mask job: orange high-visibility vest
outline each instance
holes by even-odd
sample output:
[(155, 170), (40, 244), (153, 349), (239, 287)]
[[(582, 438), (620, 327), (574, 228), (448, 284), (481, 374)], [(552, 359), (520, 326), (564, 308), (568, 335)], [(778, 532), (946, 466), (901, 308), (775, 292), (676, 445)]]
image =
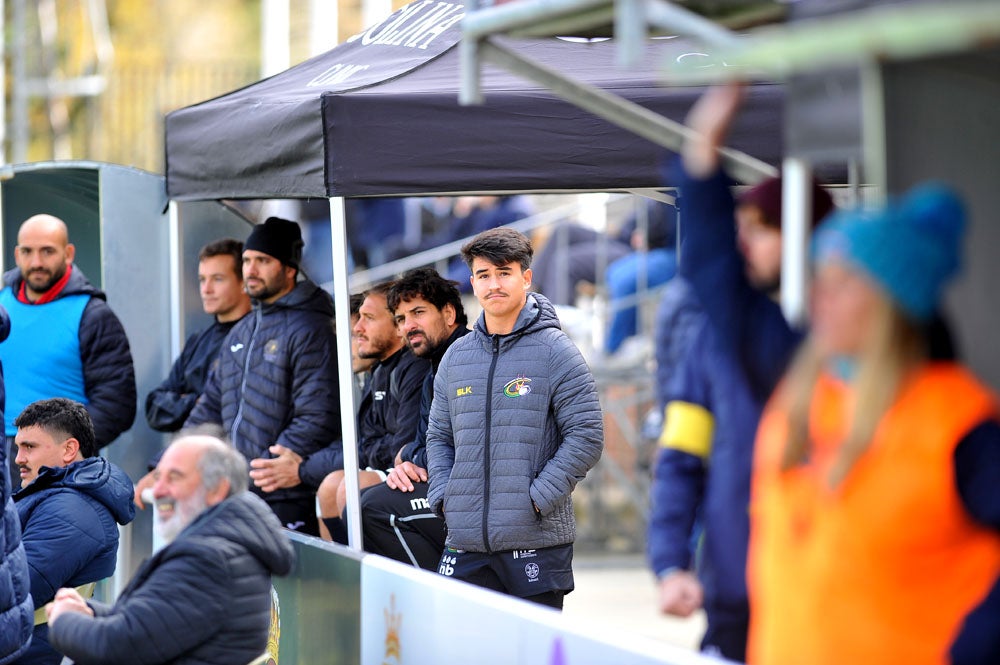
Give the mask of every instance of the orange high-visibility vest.
[(953, 456), (957, 443), (978, 424), (997, 416), (996, 398), (965, 370), (951, 363), (937, 363), (917, 371), (880, 423), (870, 446), (838, 488), (830, 489), (828, 473), (850, 424), (851, 392), (846, 385), (826, 376), (817, 383), (810, 411), (811, 456), (806, 464), (782, 473), (779, 465), (787, 434), (787, 414), (773, 401), (764, 414), (758, 433), (751, 503), (751, 536), (748, 563), (751, 621), (747, 662), (759, 665), (941, 664), (947, 662), (948, 650), (969, 611), (980, 603), (1000, 575), (1000, 535), (972, 522), (957, 493)]

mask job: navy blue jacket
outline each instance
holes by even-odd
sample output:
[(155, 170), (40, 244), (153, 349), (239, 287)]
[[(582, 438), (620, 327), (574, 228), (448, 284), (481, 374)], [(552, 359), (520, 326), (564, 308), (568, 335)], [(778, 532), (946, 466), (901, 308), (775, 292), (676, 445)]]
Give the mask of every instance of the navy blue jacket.
[[(122, 324), (106, 302), (106, 294), (91, 284), (80, 268), (74, 265), (67, 283), (58, 298), (85, 293), (91, 296), (84, 310), (79, 326), (80, 353), (83, 369), (84, 391), (88, 401), (86, 408), (92, 420), (98, 447), (106, 446), (131, 427), (135, 418), (137, 406), (137, 391), (132, 357), (128, 340)], [(4, 274), (4, 282), (17, 294), (23, 282), (19, 268), (14, 268)], [(38, 371), (49, 371), (48, 367)]]
[(291, 569), (295, 554), (277, 518), (259, 497), (244, 491), (206, 510), (171, 543), (143, 562), (113, 607), (90, 600), (95, 616), (66, 612), (49, 627), (52, 644), (79, 665), (206, 665), (212, 663), (247, 663), (265, 651), (271, 617), (271, 575), (286, 575)]
[[(93, 457), (58, 468), (42, 467), (37, 478), (13, 496), (21, 524), (24, 545), (29, 567), (31, 593), (35, 607), (42, 607), (53, 599), (56, 591), (63, 587), (75, 587), (109, 577), (114, 573), (119, 540), (118, 524), (128, 524), (134, 519), (133, 484), (122, 470), (103, 458)], [(63, 657), (49, 646), (47, 623), (35, 626), (33, 639), (29, 649), (19, 662), (57, 665)]]
[[(652, 569), (658, 576), (675, 568), (686, 569), (690, 567), (694, 532), (701, 505), (707, 459), (677, 448), (673, 442), (662, 437), (655, 461), (653, 481), (650, 489), (651, 507), (647, 538), (647, 552)], [(709, 332), (706, 318), (697, 301), (689, 284), (682, 277), (675, 277), (666, 286), (657, 310), (654, 330), (656, 369), (654, 391), (659, 409), (664, 415), (664, 436), (669, 433), (666, 409), (669, 402), (679, 400), (710, 410), (709, 399), (702, 382), (693, 382), (686, 378), (686, 359), (705, 351), (700, 339)]]
[(238, 321), (223, 322), (215, 321), (211, 326), (190, 336), (185, 343), (181, 355), (174, 363), (167, 378), (146, 396), (145, 409), (147, 421), (152, 429), (163, 432), (171, 432), (180, 430), (204, 389), (210, 368), (215, 365), (223, 342)]
[[(217, 371), (210, 373), (203, 393), (185, 424), (217, 423), (226, 429), (233, 444), (248, 460), (271, 457), (269, 446), (278, 443), (306, 458), (340, 438), (339, 393), (337, 374), (336, 339), (333, 326), (333, 304), (329, 295), (309, 280), (299, 282), (292, 291), (272, 304), (255, 303), (252, 311), (235, 325), (223, 344)], [(265, 499), (279, 501), (314, 496), (315, 490), (303, 485), (267, 493)]]
[[(0, 525), (0, 665), (10, 663), (25, 651), (32, 634), (34, 607), (30, 593), (30, 582), (24, 548), (21, 539), (20, 523), (11, 495), (11, 485), (7, 457), (9, 449), (8, 445), (0, 445)], [(0, 307), (0, 341), (6, 339), (10, 329), (10, 322), (6, 310)], [(4, 381), (0, 380), (0, 422), (2, 422), (2, 411), (5, 401)], [(2, 368), (0, 368), (0, 379), (2, 379)]]

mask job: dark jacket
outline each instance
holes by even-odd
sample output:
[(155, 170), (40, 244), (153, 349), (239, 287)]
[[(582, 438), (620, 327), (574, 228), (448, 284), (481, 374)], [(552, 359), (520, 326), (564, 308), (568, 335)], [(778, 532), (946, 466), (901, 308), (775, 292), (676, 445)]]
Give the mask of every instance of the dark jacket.
[(168, 376), (160, 385), (148, 394), (145, 403), (146, 418), (152, 430), (170, 432), (180, 430), (203, 391), (210, 368), (216, 363), (223, 341), (238, 321), (223, 322), (215, 321), (211, 326), (190, 336), (185, 343), (181, 355), (174, 363)]
[(286, 575), (291, 569), (295, 553), (271, 510), (256, 496), (245, 491), (205, 511), (172, 542), (143, 563), (113, 607), (91, 600), (95, 618), (79, 613), (64, 613), (49, 627), (52, 644), (79, 665), (122, 665), (247, 663), (265, 651), (271, 615), (271, 575)]
[[(0, 448), (0, 535), (0, 665), (6, 665), (25, 652), (32, 632), (34, 607), (30, 593), (30, 581), (25, 552), (21, 539), (20, 522), (11, 495), (8, 459), (9, 447), (3, 444)], [(10, 322), (6, 311), (0, 306), (0, 341), (7, 338), (10, 328)], [(0, 421), (5, 398), (4, 381), (0, 380)]]
[[(57, 299), (73, 295), (84, 294), (90, 296), (79, 325), (79, 343), (83, 371), (84, 391), (88, 401), (86, 408), (93, 422), (98, 447), (106, 446), (131, 427), (134, 421), (137, 407), (137, 394), (133, 363), (128, 339), (122, 324), (106, 302), (106, 294), (92, 285), (79, 267), (74, 265), (67, 283)], [(23, 281), (19, 269), (15, 268), (4, 273), (4, 282), (17, 294)], [(38, 371), (49, 371), (49, 367)]]
[(382, 470), (392, 467), (397, 452), (411, 441), (417, 429), (420, 412), (420, 388), (430, 369), (430, 362), (413, 354), (405, 344), (400, 350), (374, 367), (363, 394), (358, 417), (359, 466)]
[[(336, 340), (333, 325), (333, 304), (329, 295), (310, 281), (302, 281), (288, 294), (272, 304), (255, 303), (252, 311), (235, 325), (223, 344), (217, 371), (210, 374), (204, 391), (185, 424), (218, 423), (226, 429), (234, 445), (248, 460), (271, 457), (268, 447), (278, 443), (306, 458), (340, 437), (339, 392), (337, 380)], [(266, 499), (283, 500), (311, 496), (315, 492), (301, 485), (266, 494)]]
[(576, 536), (571, 491), (600, 458), (603, 446), (603, 418), (593, 377), (579, 351), (560, 329), (555, 310), (544, 296), (530, 292), (510, 335), (489, 335), (481, 315), (472, 333), (454, 342), (442, 360), (436, 376), (427, 435), (429, 488), (428, 501), (433, 512), (445, 518), (448, 529), (447, 546), (477, 552), (543, 548), (572, 543)]
[[(63, 587), (75, 587), (109, 577), (114, 573), (119, 540), (118, 524), (130, 524), (135, 514), (133, 483), (122, 470), (103, 458), (93, 457), (58, 468), (43, 467), (35, 481), (20, 490), (14, 498), (22, 529), (24, 547), (29, 565), (31, 592), (35, 607), (42, 607), (53, 599), (57, 590)], [(19, 662), (38, 665), (43, 663), (57, 665), (63, 659), (48, 643), (48, 624), (35, 626), (33, 639), (29, 649)]]
[(703, 348), (698, 337), (709, 332), (706, 320), (689, 284), (682, 277), (675, 277), (666, 286), (657, 310), (654, 332), (656, 369), (654, 391), (658, 407), (663, 416), (663, 433), (660, 437), (650, 492), (651, 505), (647, 536), (647, 551), (652, 569), (658, 576), (674, 568), (689, 568), (691, 561), (692, 537), (701, 506), (707, 459), (680, 448), (666, 436), (672, 432), (666, 411), (667, 404), (678, 399), (708, 409), (708, 395), (697, 391), (702, 385), (686, 376), (691, 365), (685, 361), (692, 356), (699, 356)]
[[(779, 305), (766, 294), (754, 289), (746, 278), (743, 258), (737, 249), (735, 230), (735, 202), (730, 188), (735, 183), (721, 170), (705, 179), (690, 178), (678, 160), (670, 171), (670, 184), (680, 189), (679, 208), (683, 226), (680, 274), (687, 280), (705, 315), (706, 332), (683, 364), (684, 384), (672, 398), (702, 404), (713, 414), (715, 435), (707, 470), (702, 480), (696, 480), (695, 461), (678, 451), (660, 461), (659, 475), (686, 474), (686, 500), (691, 511), (700, 495), (705, 536), (699, 570), (711, 623), (714, 615), (746, 616), (745, 568), (749, 526), (749, 488), (755, 435), (763, 407), (783, 375), (802, 337), (802, 331), (793, 329), (784, 318)], [(662, 468), (669, 462), (674, 470)], [(681, 545), (674, 543), (675, 553)]]
[(420, 412), (415, 435), (412, 441), (405, 446), (400, 452), (400, 460), (410, 462), (426, 470), (428, 464), (426, 450), (426, 435), (431, 405), (433, 398), (434, 379), (438, 368), (445, 353), (455, 341), (470, 332), (468, 328), (459, 326), (449, 337), (430, 357), (431, 368), (425, 377), (421, 387)]

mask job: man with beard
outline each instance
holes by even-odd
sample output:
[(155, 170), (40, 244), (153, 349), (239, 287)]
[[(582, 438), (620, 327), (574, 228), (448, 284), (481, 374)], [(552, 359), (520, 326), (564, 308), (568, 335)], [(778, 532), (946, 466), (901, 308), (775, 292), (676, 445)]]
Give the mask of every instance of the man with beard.
[(63, 397), (31, 403), (16, 419), (17, 462), (23, 486), (14, 496), (22, 531), (22, 540), (29, 565), (30, 590), (37, 611), (31, 646), (15, 664), (58, 665), (63, 657), (50, 646), (43, 608), (61, 586), (78, 587), (88, 596), (95, 583), (114, 574), (119, 541), (119, 525), (131, 523), (135, 513), (132, 482), (122, 469), (98, 456), (92, 423), (83, 405)]
[(430, 369), (424, 378), (420, 394), (419, 418), (413, 439), (396, 454), (395, 465), (388, 473), (386, 480), (367, 489), (361, 495), (362, 528), (366, 550), (429, 570), (436, 570), (445, 542), (444, 521), (431, 512), (427, 500), (428, 478), (427, 474), (426, 433), (433, 392), (434, 374), (445, 353), (454, 341), (468, 333), (467, 319), (456, 283), (442, 278), (433, 268), (419, 268), (407, 272), (389, 288), (387, 296), (388, 305), (407, 344), (415, 356), (430, 360)]
[(166, 450), (157, 467), (154, 491), (156, 509), (161, 514), (160, 536), (169, 543), (143, 563), (113, 606), (83, 599), (74, 589), (60, 589), (47, 610), (52, 644), (78, 665), (94, 665), (174, 663), (246, 663), (265, 652), (271, 611), (271, 576), (288, 574), (295, 556), (291, 545), (281, 531), (281, 524), (262, 500), (247, 491), (248, 476), (245, 458), (217, 437), (192, 431), (182, 435)]
[[(393, 464), (399, 450), (411, 440), (416, 430), (420, 412), (420, 387), (430, 367), (429, 362), (416, 356), (404, 343), (387, 302), (387, 295), (393, 283), (387, 282), (368, 289), (359, 311), (359, 319), (354, 328), (360, 358), (376, 359), (376, 363), (364, 389), (358, 411), (358, 452), (360, 489), (385, 481), (387, 471)], [(334, 541), (347, 543), (346, 528), (341, 516), (347, 501), (342, 455), (320, 486), (318, 496), (322, 519)]]
[(261, 495), (287, 528), (318, 536), (314, 491), (319, 481), (309, 482), (310, 457), (340, 438), (339, 397), (332, 298), (312, 282), (299, 276), (303, 243), (297, 223), (273, 217), (253, 229), (245, 243), (243, 254), (244, 284), (254, 308), (234, 326), (224, 342), (217, 369), (210, 373), (203, 392), (185, 425), (212, 423), (224, 426), (235, 448), (252, 464), (253, 491)]
[(39, 214), (28, 219), (20, 226), (15, 254), (16, 267), (4, 275), (5, 287), (0, 293), (0, 303), (9, 312), (12, 324), (10, 336), (0, 346), (0, 354), (8, 387), (5, 432), (11, 447), (17, 430), (13, 420), (27, 405), (42, 399), (64, 397), (84, 404), (92, 420), (98, 448), (106, 447), (133, 424), (136, 408), (136, 385), (129, 343), (121, 323), (106, 302), (106, 295), (91, 284), (81, 270), (73, 264), (76, 248), (69, 242), (66, 224), (53, 215)]

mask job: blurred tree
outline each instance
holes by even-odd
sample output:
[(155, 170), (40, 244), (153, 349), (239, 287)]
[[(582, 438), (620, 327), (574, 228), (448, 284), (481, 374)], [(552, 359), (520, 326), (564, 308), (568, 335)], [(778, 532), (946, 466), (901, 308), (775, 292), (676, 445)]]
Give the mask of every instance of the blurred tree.
[[(6, 3), (9, 15), (18, 1), (26, 8), (24, 37), (21, 43), (29, 78), (60, 80), (86, 76), (102, 90), (98, 96), (33, 97), (27, 107), (27, 122), (21, 133), (28, 140), (27, 159), (33, 161), (57, 158), (90, 159), (118, 163), (161, 172), (163, 165), (163, 116), (171, 110), (228, 92), (259, 79), (261, 44), (261, 0), (16, 0)], [(292, 64), (309, 58), (310, 0), (290, 0), (290, 55)], [(361, 30), (361, 0), (338, 0), (338, 43)], [(393, 0), (394, 10), (407, 2)]]

